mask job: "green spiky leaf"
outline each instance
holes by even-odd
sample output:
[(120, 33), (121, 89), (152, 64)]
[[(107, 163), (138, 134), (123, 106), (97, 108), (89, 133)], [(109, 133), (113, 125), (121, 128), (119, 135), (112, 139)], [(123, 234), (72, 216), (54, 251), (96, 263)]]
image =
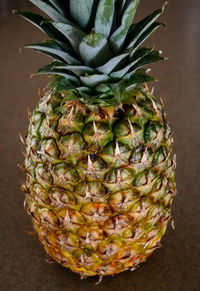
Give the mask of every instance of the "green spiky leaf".
[(41, 68), (35, 73), (33, 75), (50, 74), (54, 74), (59, 75), (64, 77), (74, 84), (77, 85), (81, 84), (80, 83), (79, 79), (71, 74), (69, 74), (69, 72), (63, 69), (58, 69), (57, 66), (61, 63), (57, 62), (52, 62), (52, 63), (45, 66)]
[(132, 71), (124, 76), (123, 78), (125, 79), (129, 79), (134, 74), (136, 70), (148, 64), (162, 60), (164, 60), (164, 57), (161, 56), (162, 51), (157, 51), (151, 50), (150, 52), (146, 54), (142, 57), (131, 67)]
[(111, 91), (110, 86), (109, 88), (108, 84), (102, 84), (98, 85), (94, 88), (96, 92), (101, 93), (107, 93)]
[(69, 79), (67, 79), (64, 77), (57, 75), (55, 75), (53, 80), (52, 81), (48, 83), (47, 88), (50, 88), (56, 90), (58, 92), (60, 92), (71, 89), (76, 88), (76, 86), (72, 83), (71, 83)]
[(127, 1), (128, 0), (120, 0), (116, 1), (116, 6), (117, 4), (116, 8), (118, 15), (121, 16), (125, 5)]
[(36, 50), (36, 51), (40, 51), (51, 56), (52, 54), (54, 57), (58, 57), (58, 60), (62, 60), (67, 63), (72, 64), (79, 64), (81, 63), (69, 54), (62, 50), (62, 49), (59, 45), (54, 42), (47, 42), (45, 43), (41, 43), (25, 45), (24, 47), (26, 48), (30, 48)]
[(92, 14), (92, 10), (96, 0), (70, 0), (70, 9), (71, 15), (75, 21), (79, 24), (81, 28), (86, 28), (89, 23)]
[(13, 14), (17, 14), (21, 16), (33, 24), (37, 27), (41, 29), (41, 24), (43, 21), (47, 21), (47, 19), (40, 15), (35, 13), (24, 11), (19, 11), (13, 10), (12, 12)]
[(148, 75), (147, 75), (145, 70), (137, 70), (133, 76), (132, 76), (128, 79), (127, 88), (130, 86), (132, 86), (134, 84), (139, 84), (147, 82), (153, 81), (156, 79), (152, 77)]
[(108, 61), (107, 63), (97, 68), (96, 69), (100, 72), (104, 73), (105, 74), (110, 74), (122, 61), (123, 60), (130, 54), (128, 53), (124, 53), (122, 54), (117, 56)]
[(98, 92), (96, 95), (92, 94), (92, 92), (84, 90), (81, 89), (83, 88), (76, 88), (78, 89), (72, 91), (76, 95), (73, 97), (69, 97), (70, 99), (73, 98), (76, 100), (78, 95), (78, 99), (84, 103), (86, 103), (89, 108), (90, 106), (91, 110), (93, 110), (97, 107), (95, 106), (107, 106), (114, 105), (115, 103), (115, 96), (114, 98), (113, 94), (107, 93), (102, 93), (98, 94)]
[(152, 49), (144, 47), (145, 48), (140, 48), (136, 51), (134, 55), (130, 60), (127, 66), (124, 66), (124, 68), (115, 72), (113, 72), (110, 76), (113, 78), (119, 79), (123, 78), (124, 75), (139, 61), (146, 55), (152, 51)]
[(140, 0), (29, 0), (47, 14), (52, 19), (48, 19), (38, 14), (23, 11), (18, 13), (46, 33), (53, 40), (42, 43), (26, 45), (25, 48), (31, 48), (37, 51), (42, 52), (56, 60), (50, 64), (40, 68), (36, 74), (52, 74), (56, 80), (50, 83), (57, 90), (66, 90), (70, 92), (68, 96), (69, 100), (74, 100), (78, 99), (92, 106), (102, 105), (103, 106), (118, 104), (122, 102), (131, 102), (129, 94), (129, 90), (135, 90), (139, 84), (153, 80), (142, 67), (150, 63), (164, 59), (159, 52), (149, 48), (141, 47), (142, 43), (159, 27), (164, 24), (155, 21), (163, 13), (164, 7), (154, 12), (136, 24), (131, 25), (134, 16)]
[(59, 12), (61, 14), (64, 16), (66, 16), (66, 12), (65, 14), (66, 8), (65, 10), (66, 5), (66, 1), (64, 0), (65, 1), (61, 0), (49, 0), (49, 1)]
[(109, 85), (109, 86), (111, 89), (114, 96), (114, 100), (116, 104), (120, 104), (122, 100), (123, 93), (125, 88), (125, 83), (122, 79), (122, 81), (110, 84)]
[(133, 25), (130, 30), (128, 34), (128, 38), (131, 39), (132, 39), (127, 47), (128, 48), (129, 48), (133, 47), (138, 40), (148, 29), (156, 20), (163, 12), (166, 5), (166, 3), (163, 7), (155, 11), (136, 24)]
[(57, 66), (56, 64), (56, 68), (61, 69), (65, 69), (72, 72), (73, 73), (77, 76), (79, 77), (84, 75), (87, 74), (95, 74), (95, 71), (91, 68), (87, 66), (70, 65), (64, 64), (60, 64), (60, 62)]
[(18, 14), (33, 24), (40, 29), (45, 33), (51, 38), (55, 40), (62, 48), (68, 52), (73, 55), (74, 53), (69, 43), (65, 37), (52, 25), (52, 22), (45, 18), (40, 15), (34, 13), (23, 11), (13, 11), (13, 13)]
[(110, 34), (113, 22), (114, 12), (115, 14), (115, 0), (100, 0), (96, 15), (95, 24), (95, 32), (103, 34), (107, 39)]
[[(157, 22), (154, 22), (140, 37), (135, 43), (134, 46), (135, 50), (147, 39), (148, 39), (149, 36), (161, 26), (165, 27), (165, 24)], [(133, 50), (132, 55), (134, 52)]]
[(69, 24), (65, 23), (53, 22), (53, 26), (67, 38), (74, 49), (78, 54), (79, 52), (79, 45), (82, 39), (85, 35), (85, 33), (84, 32)]
[(103, 74), (97, 74), (93, 75), (89, 75), (80, 77), (80, 79), (84, 85), (90, 87), (94, 87), (104, 82), (106, 82), (110, 79), (107, 75)]
[(96, 34), (93, 30), (90, 34), (85, 36), (82, 40), (80, 44), (79, 49), (81, 56), (85, 64), (89, 66), (89, 65), (94, 66), (94, 67), (99, 66), (106, 62), (111, 56), (112, 55), (109, 48), (107, 39), (101, 34)]
[(117, 52), (122, 48), (125, 39), (132, 22), (140, 0), (131, 0), (125, 11), (123, 15), (121, 24), (119, 28), (113, 33), (110, 39), (110, 43), (114, 51)]
[(62, 49), (71, 55), (76, 58), (77, 56), (70, 43), (53, 25), (51, 21), (43, 21), (41, 24), (41, 29), (52, 39), (62, 47)]
[(55, 21), (64, 22), (66, 22), (70, 24), (70, 21), (57, 10), (54, 6), (49, 4), (48, 1), (40, 0), (28, 0), (31, 2), (39, 8), (51, 18)]

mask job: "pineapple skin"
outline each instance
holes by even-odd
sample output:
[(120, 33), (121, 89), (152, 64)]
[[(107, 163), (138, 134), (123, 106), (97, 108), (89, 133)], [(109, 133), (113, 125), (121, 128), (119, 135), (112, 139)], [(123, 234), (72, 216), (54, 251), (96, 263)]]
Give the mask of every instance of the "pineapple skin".
[(145, 87), (140, 87), (131, 93), (134, 101), (130, 104), (124, 104), (117, 107), (99, 107), (95, 110), (79, 101), (68, 101), (67, 94), (55, 93), (51, 91), (44, 95), (30, 118), (29, 132), (25, 142), (26, 148), (26, 156), (24, 167), (28, 177), (22, 188), (26, 195), (25, 204), (39, 238), (48, 254), (60, 264), (80, 274), (82, 278), (98, 275), (102, 276), (115, 274), (129, 269), (133, 270), (158, 248), (171, 218), (172, 203), (176, 192), (174, 179), (175, 157), (172, 152), (173, 139), (163, 106)]

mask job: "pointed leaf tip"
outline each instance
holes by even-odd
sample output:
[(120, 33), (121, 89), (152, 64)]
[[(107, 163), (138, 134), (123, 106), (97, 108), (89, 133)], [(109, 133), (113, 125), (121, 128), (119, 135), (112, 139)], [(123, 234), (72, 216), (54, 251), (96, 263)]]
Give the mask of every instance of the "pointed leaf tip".
[(169, 4), (169, 1), (166, 1), (163, 7), (164, 7)]
[(67, 52), (63, 51), (62, 47), (57, 44), (53, 41), (50, 41), (43, 43), (29, 44), (24, 46), (24, 48), (30, 48), (37, 51), (42, 52), (51, 57), (58, 60), (59, 61), (65, 62), (69, 64), (80, 64), (80, 62), (69, 54)]
[(127, 47), (128, 48), (135, 46), (135, 45), (139, 40), (140, 39), (141, 39), (143, 43), (143, 38), (144, 40), (150, 36), (152, 32), (154, 32), (160, 25), (164, 25), (165, 24), (155, 22), (157, 19), (163, 12), (167, 2), (162, 6), (164, 7), (161, 8), (156, 10), (152, 13), (137, 23), (132, 25), (129, 31), (128, 35), (129, 43)]

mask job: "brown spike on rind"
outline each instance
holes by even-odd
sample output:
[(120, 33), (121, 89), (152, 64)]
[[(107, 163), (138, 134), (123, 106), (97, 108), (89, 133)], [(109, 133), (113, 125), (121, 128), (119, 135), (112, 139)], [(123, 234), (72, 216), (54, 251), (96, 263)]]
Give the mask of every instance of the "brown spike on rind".
[(102, 281), (103, 277), (102, 275), (99, 275), (99, 279), (95, 284), (95, 285), (99, 285)]
[(36, 235), (36, 231), (27, 231), (26, 229), (25, 233), (27, 233), (27, 234), (32, 236)]
[[(73, 100), (75, 101), (68, 101), (64, 106), (65, 108), (74, 107), (75, 109), (76, 114), (79, 112), (85, 113), (86, 109), (86, 107), (83, 103), (78, 100)], [(64, 93), (64, 95), (63, 98), (65, 95)]]
[(26, 145), (24, 140), (21, 134), (22, 133), (19, 133), (19, 137), (21, 142), (22, 142), (23, 145)]
[(176, 158), (176, 154), (175, 154), (173, 160), (173, 164), (175, 170), (177, 166)]
[(24, 208), (28, 213), (30, 216), (31, 214), (29, 210), (29, 207), (27, 205), (27, 195), (26, 193), (25, 199), (23, 204)]
[(30, 108), (28, 106), (27, 111), (29, 121), (30, 120), (32, 116)]
[(124, 112), (123, 103), (120, 103), (118, 107), (120, 109)]
[(55, 259), (54, 261), (51, 257), (47, 257), (45, 260), (46, 263), (50, 264), (55, 263)]
[(149, 88), (147, 84), (148, 83), (144, 83), (144, 87), (145, 87), (147, 93), (149, 93)]
[(173, 219), (171, 221), (171, 226), (174, 231), (175, 229), (175, 223)]
[(26, 153), (23, 148), (21, 148), (21, 152), (26, 159)]
[(115, 157), (122, 155), (121, 154), (118, 141), (116, 139), (116, 144), (115, 153)]
[(164, 104), (162, 97), (158, 98), (160, 99), (160, 103), (162, 108), (163, 115), (163, 119), (166, 121), (168, 121), (167, 115), (165, 111)]
[(151, 92), (150, 94), (153, 95), (155, 90), (155, 87), (152, 87)]
[(42, 99), (44, 95), (43, 93), (42, 95), (40, 88), (38, 88), (38, 92), (40, 99)]
[(98, 113), (101, 119), (105, 119), (107, 114), (108, 113), (104, 110), (102, 109), (104, 108), (99, 107), (98, 109)]
[(134, 271), (139, 268), (140, 268), (140, 265), (135, 266), (131, 267), (130, 271)]
[(30, 192), (26, 184), (27, 183), (23, 183), (21, 186), (22, 193), (23, 192), (27, 194), (31, 193)]
[(82, 280), (87, 278), (88, 277), (85, 273), (81, 273), (80, 275), (81, 279)]
[(21, 168), (19, 169), (22, 170), (25, 174), (26, 172), (26, 170), (24, 164), (20, 165), (21, 164), (17, 164), (17, 167)]

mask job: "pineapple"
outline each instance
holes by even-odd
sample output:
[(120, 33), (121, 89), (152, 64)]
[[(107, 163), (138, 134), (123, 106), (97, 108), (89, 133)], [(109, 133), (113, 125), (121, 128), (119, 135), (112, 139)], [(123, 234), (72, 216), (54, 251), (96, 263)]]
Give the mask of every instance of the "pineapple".
[(49, 256), (62, 265), (80, 274), (81, 278), (98, 275), (102, 276), (116, 274), (126, 270), (133, 270), (157, 249), (171, 219), (171, 209), (176, 190), (174, 179), (175, 157), (172, 152), (172, 133), (169, 127), (162, 101), (154, 97), (147, 87), (146, 82), (154, 80), (143, 66), (163, 59), (161, 52), (141, 45), (158, 28), (165, 25), (156, 21), (163, 11), (164, 6), (137, 23), (131, 24), (140, 0), (31, 0), (31, 2), (41, 9), (49, 18), (30, 12), (20, 11), (16, 12), (46, 33), (52, 39), (43, 43), (31, 44), (24, 46), (43, 53), (54, 59), (51, 63), (39, 69), (35, 74), (49, 74), (53, 77), (39, 103), (30, 117), (30, 126), (25, 140), (26, 156), (24, 167), (28, 177), (22, 188), (26, 195), (25, 204), (39, 238)]

